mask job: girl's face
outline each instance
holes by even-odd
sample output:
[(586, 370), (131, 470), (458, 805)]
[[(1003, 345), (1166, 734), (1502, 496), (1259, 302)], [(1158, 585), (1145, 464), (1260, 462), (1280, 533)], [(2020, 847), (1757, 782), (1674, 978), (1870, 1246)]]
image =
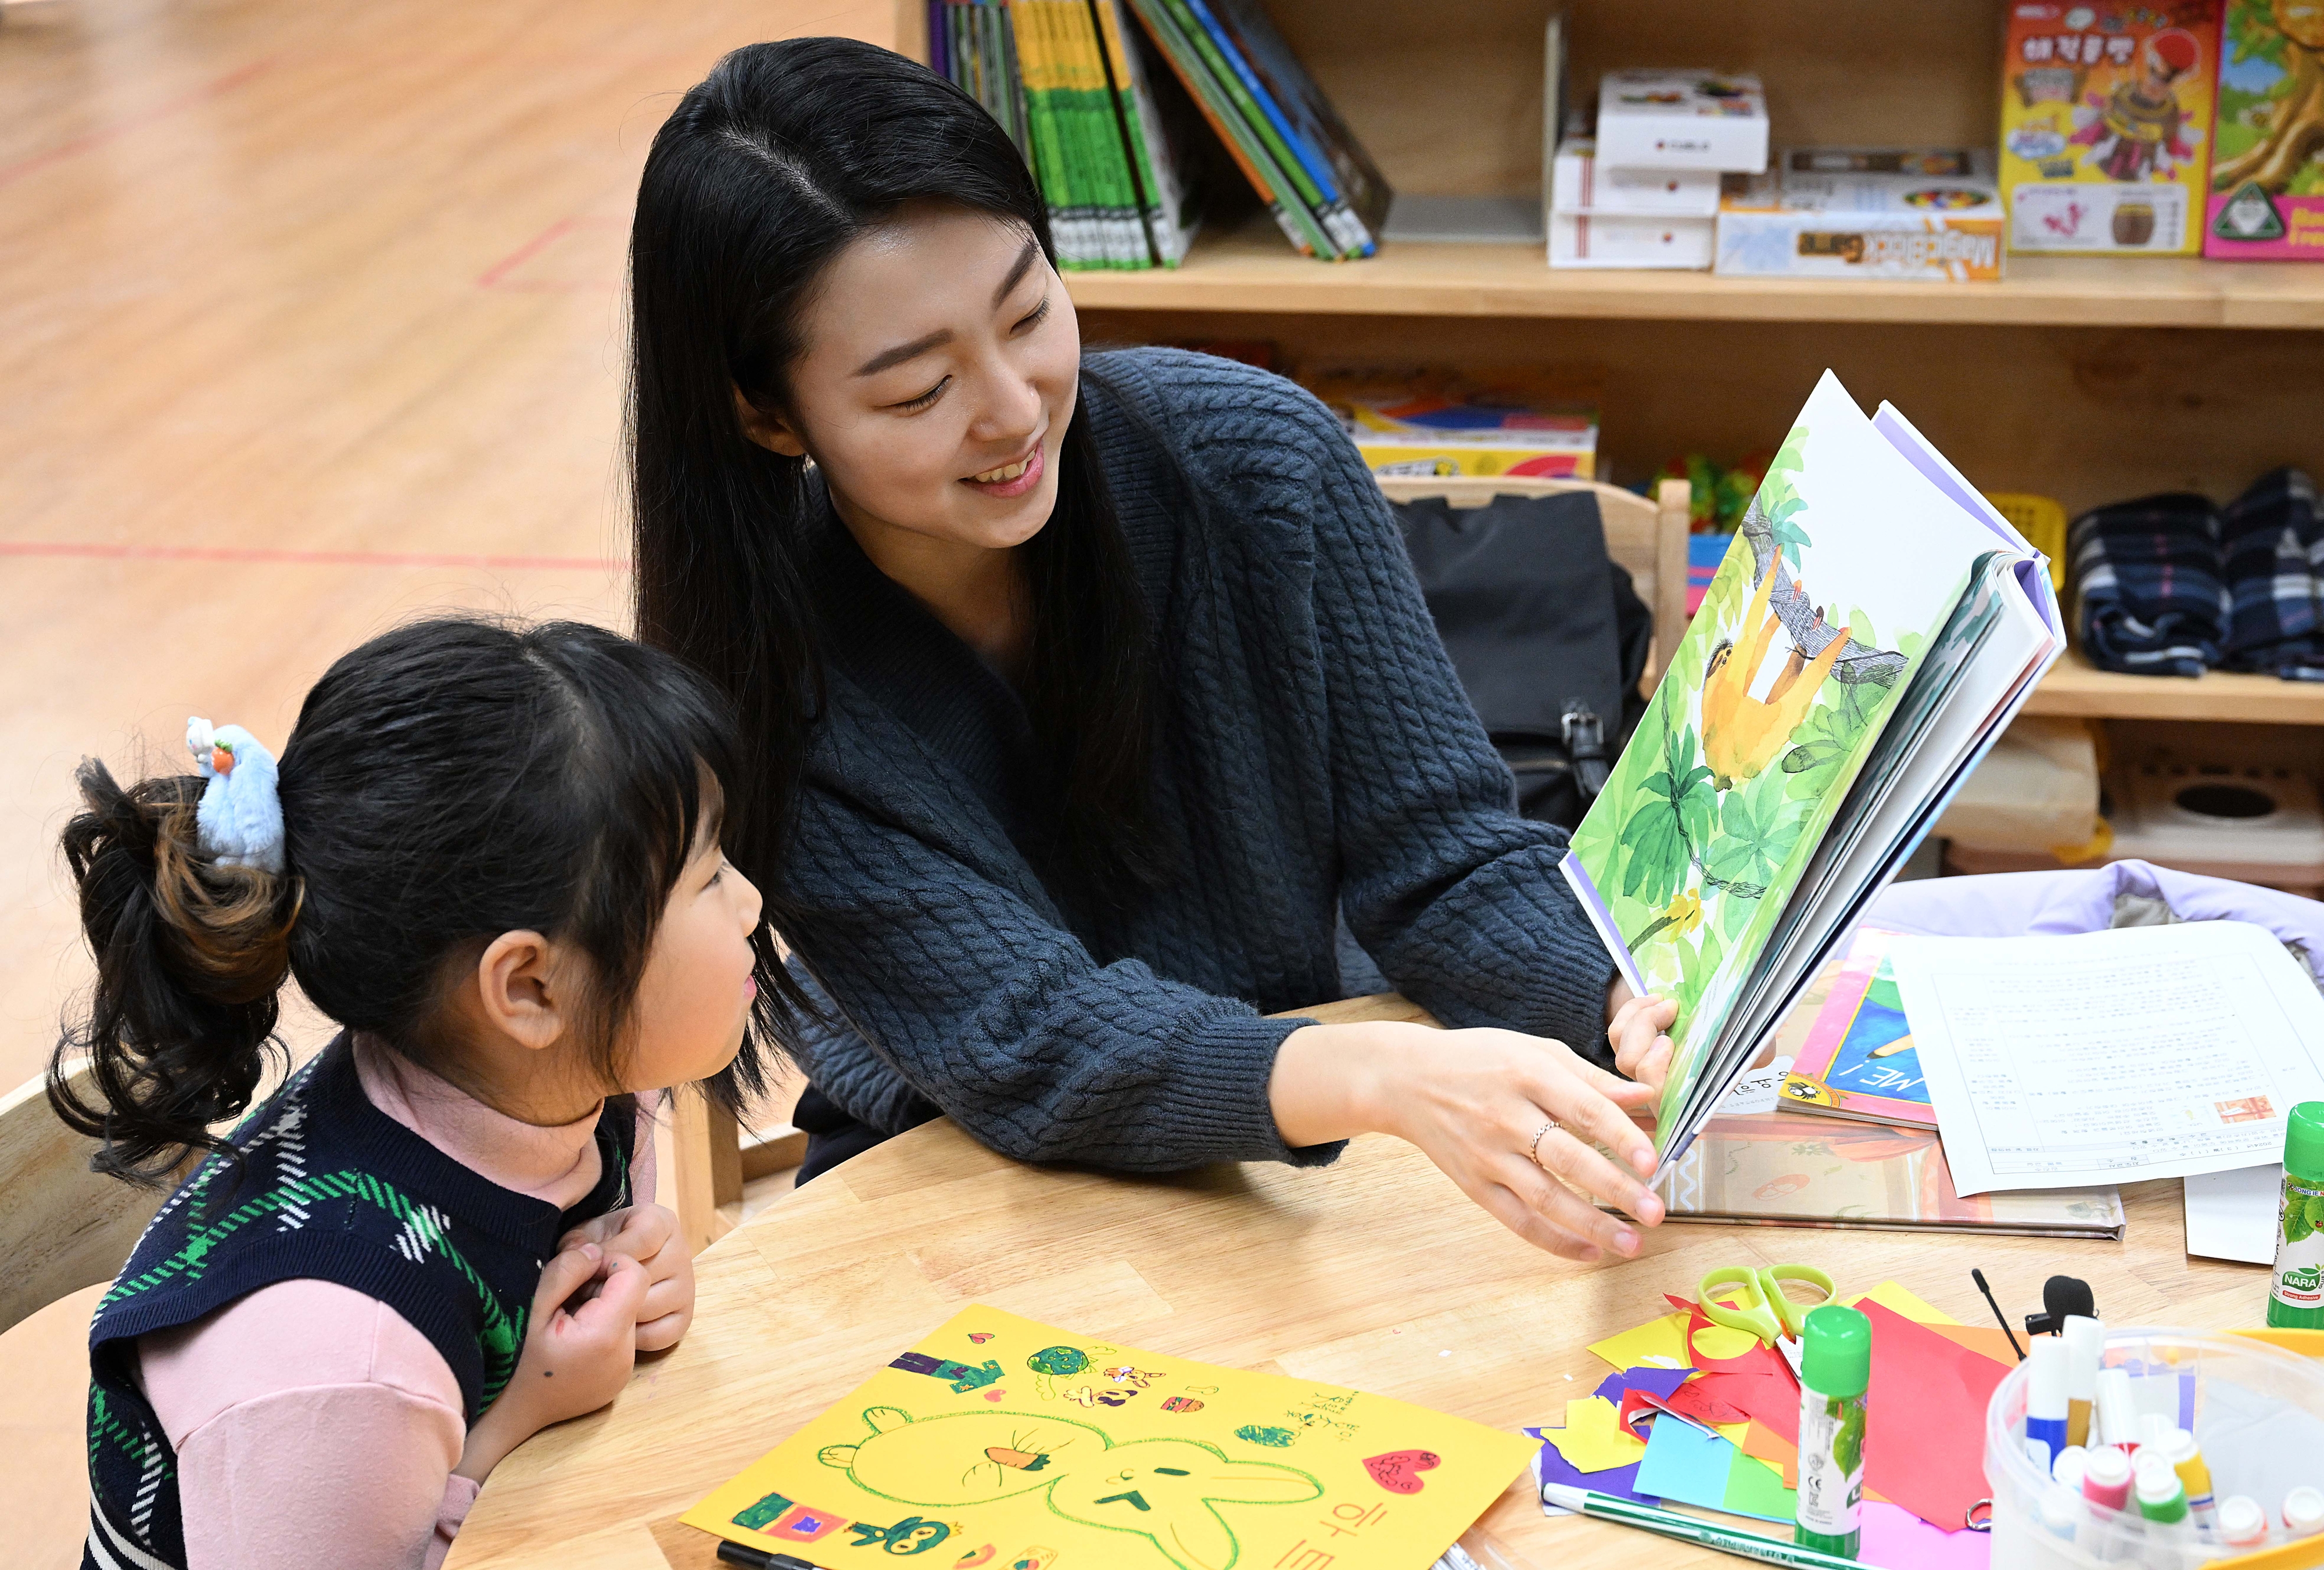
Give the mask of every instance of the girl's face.
[(803, 353), (791, 371), (792, 409), (782, 417), (743, 409), (746, 430), (773, 451), (813, 456), (851, 528), (915, 535), (934, 541), (997, 549), (1020, 545), (1045, 526), (1056, 500), (1057, 452), (1074, 409), (1080, 352), (1077, 321), (1062, 283), (1027, 230), (985, 216), (936, 207), (911, 210), (851, 243), (835, 258), (806, 314)]
[(624, 1089), (646, 1090), (706, 1079), (724, 1069), (738, 1053), (756, 993), (751, 938), (760, 924), (762, 897), (753, 885), (726, 861), (718, 843), (715, 795), (706, 803), (697, 844), (667, 903), (633, 1002), (634, 1049), (629, 1056)]

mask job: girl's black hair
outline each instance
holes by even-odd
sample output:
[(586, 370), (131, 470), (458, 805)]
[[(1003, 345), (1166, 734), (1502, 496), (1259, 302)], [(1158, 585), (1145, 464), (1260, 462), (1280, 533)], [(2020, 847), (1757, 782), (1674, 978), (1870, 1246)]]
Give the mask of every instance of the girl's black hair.
[[(628, 409), (638, 635), (691, 661), (728, 693), (739, 711), (752, 808), (735, 860), (766, 891), (771, 920), (784, 926), (783, 868), (808, 730), (822, 704), (822, 641), (798, 565), (817, 525), (805, 460), (776, 454), (748, 439), (734, 405), (737, 390), (756, 408), (779, 414), (790, 408), (789, 372), (802, 352), (801, 317), (830, 263), (852, 241), (915, 205), (940, 205), (985, 215), (1029, 234), (1055, 265), (1047, 212), (1021, 156), (992, 118), (967, 94), (914, 61), (854, 40), (812, 38), (749, 46), (726, 55), (660, 126), (645, 163), (631, 237), (632, 376)], [(1149, 826), (1148, 791), (1155, 716), (1146, 611), (1091, 434), (1085, 365), (1083, 395), (1062, 441), (1056, 504), (1046, 527), (1022, 547), (1033, 612), (1026, 703), (1054, 805), (1064, 863), (1105, 904), (1122, 904), (1162, 876)]]
[[(289, 975), (333, 1021), (378, 1037), (422, 1065), (444, 1061), (438, 1005), (454, 973), (503, 932), (530, 929), (576, 946), (592, 962), (586, 1042), (604, 1080), (618, 1083), (627, 1015), (665, 903), (719, 804), (712, 791), (736, 773), (732, 714), (721, 696), (678, 661), (595, 626), (454, 617), (417, 621), (381, 636), (337, 660), (310, 691), (278, 765), (287, 862), (282, 874), (219, 864), (200, 847), (195, 814), (206, 781), (192, 773), (148, 777), (124, 789), (99, 760), (85, 759), (77, 775), (84, 803), (61, 837), (98, 976), (85, 1017), (69, 1024), (50, 1065), (48, 1097), (66, 1124), (105, 1143), (95, 1165), (133, 1181), (160, 1180), (188, 1149), (221, 1149), (208, 1127), (245, 1109), (274, 1051), (279, 990)], [(707, 1088), (730, 1107), (763, 1090), (770, 1065), (747, 1040), (741, 1056)], [(68, 1081), (71, 1059), (90, 1056), (97, 1099), (86, 1102)], [(761, 992), (782, 969), (764, 928), (756, 937)]]

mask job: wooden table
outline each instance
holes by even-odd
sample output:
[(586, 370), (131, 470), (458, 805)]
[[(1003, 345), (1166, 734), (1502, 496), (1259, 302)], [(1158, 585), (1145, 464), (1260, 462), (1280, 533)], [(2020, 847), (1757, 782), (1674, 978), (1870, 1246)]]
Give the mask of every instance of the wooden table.
[[(1964, 1322), (1991, 1322), (1968, 1273), (1980, 1265), (2013, 1314), (2037, 1308), (2042, 1281), (2056, 1271), (2085, 1276), (2110, 1320), (2224, 1329), (2262, 1321), (2265, 1271), (2185, 1257), (2176, 1180), (2126, 1188), (2130, 1232), (2125, 1244), (1669, 1224), (1653, 1231), (1639, 1260), (1582, 1268), (1537, 1252), (1504, 1231), (1413, 1148), (1385, 1136), (1356, 1140), (1334, 1167), (1222, 1166), (1163, 1180), (1031, 1169), (986, 1151), (943, 1120), (879, 1146), (779, 1202), (698, 1258), (698, 1318), (679, 1347), (644, 1365), (611, 1409), (540, 1435), (496, 1470), (453, 1548), (447, 1570), (686, 1570), (714, 1565), (715, 1540), (676, 1521), (683, 1510), (970, 1301), (980, 1301), (1129, 1346), (1352, 1386), (1511, 1428), (1555, 1418), (1607, 1373), (1585, 1345), (1665, 1312), (1661, 1292), (1686, 1292), (1715, 1265), (1796, 1259), (1823, 1266), (1848, 1290), (1894, 1278)], [(1526, 1486), (1515, 1484), (1483, 1523), (1516, 1563), (1558, 1570), (1735, 1562), (1579, 1518), (1545, 1519)]]

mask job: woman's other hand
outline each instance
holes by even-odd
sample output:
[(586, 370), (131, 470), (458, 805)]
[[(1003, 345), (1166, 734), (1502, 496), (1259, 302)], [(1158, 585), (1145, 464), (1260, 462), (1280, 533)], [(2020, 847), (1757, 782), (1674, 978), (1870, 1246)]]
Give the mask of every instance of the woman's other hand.
[(1518, 1235), (1548, 1251), (1582, 1262), (1637, 1253), (1641, 1242), (1633, 1226), (1596, 1207), (1591, 1199), (1618, 1207), (1647, 1226), (1660, 1224), (1665, 1207), (1642, 1180), (1655, 1164), (1652, 1146), (1633, 1118), (1655, 1100), (1655, 1090), (1592, 1066), (1558, 1042), (1499, 1029), (1439, 1031), (1406, 1023), (1304, 1026), (1285, 1039), (1272, 1074), (1269, 1094), (1280, 1134), (1293, 1146), (1320, 1143), (1361, 1132), (1390, 1133), (1417, 1146), (1474, 1200)]
[(632, 1259), (644, 1270), (648, 1285), (642, 1304), (637, 1313), (636, 1351), (642, 1354), (663, 1351), (678, 1343), (689, 1325), (695, 1305), (696, 1287), (690, 1255), (678, 1234), (678, 1218), (669, 1208), (655, 1204), (643, 1204), (613, 1211), (571, 1230), (559, 1241), (560, 1251), (593, 1243), (610, 1253)]
[(1643, 996), (1634, 994), (1627, 981), (1618, 975), (1609, 986), (1608, 996), (1608, 1034), (1619, 1071), (1658, 1094), (1663, 1090), (1674, 1047), (1666, 1033), (1676, 1019), (1677, 1005), (1674, 1000), (1650, 995)]

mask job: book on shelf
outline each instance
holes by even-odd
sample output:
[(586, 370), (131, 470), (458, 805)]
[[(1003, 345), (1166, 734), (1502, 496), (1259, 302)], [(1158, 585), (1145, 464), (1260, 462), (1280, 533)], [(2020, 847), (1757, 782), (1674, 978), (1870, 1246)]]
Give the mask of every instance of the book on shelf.
[(1868, 419), (1827, 372), (1781, 445), (1698, 611), (1607, 785), (1575, 831), (1563, 871), (1631, 987), (1675, 998), (1674, 1055), (1655, 1116), (1662, 1172), (1680, 1161), (1769, 1038), (2064, 647), (2062, 627), (2045, 559), (1891, 406)]
[(1287, 238), (1304, 254), (1335, 261), (1373, 254), (1394, 194), (1364, 149), (1253, 0), (1129, 0), (1143, 26)]
[(1179, 264), (1198, 220), (1181, 115), (1158, 90), (1157, 74), (1120, 18), (1120, 0), (942, 0), (931, 9), (931, 66), (978, 100), (1023, 152), (1048, 209), (1060, 265), (1074, 269), (1139, 269)]

